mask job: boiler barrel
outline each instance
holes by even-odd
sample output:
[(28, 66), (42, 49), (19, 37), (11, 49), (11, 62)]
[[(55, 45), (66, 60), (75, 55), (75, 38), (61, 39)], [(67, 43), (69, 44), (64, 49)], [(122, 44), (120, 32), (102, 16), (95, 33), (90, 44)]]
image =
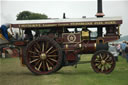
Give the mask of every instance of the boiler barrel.
[(84, 46), (83, 53), (95, 53), (96, 51), (103, 50), (108, 50), (108, 44), (107, 43), (105, 44), (101, 44), (103, 43), (96, 44), (96, 42), (92, 42), (90, 41), (87, 43), (83, 43), (82, 46), (83, 48)]

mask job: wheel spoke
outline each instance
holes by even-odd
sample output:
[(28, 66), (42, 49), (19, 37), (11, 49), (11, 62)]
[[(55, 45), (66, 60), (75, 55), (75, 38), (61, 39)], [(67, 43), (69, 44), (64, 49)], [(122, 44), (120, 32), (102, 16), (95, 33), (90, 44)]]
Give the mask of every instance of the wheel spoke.
[(95, 59), (94, 63), (95, 62), (99, 63), (102, 62), (98, 59)]
[(103, 61), (104, 60), (106, 56), (105, 52), (102, 56)]
[(38, 70), (40, 70), (42, 63), (41, 61), (38, 68)]
[(57, 62), (57, 60), (50, 58), (49, 59), (55, 62)]
[(112, 59), (110, 57), (105, 61), (108, 63), (112, 62)]
[(37, 46), (40, 50), (41, 51), (40, 45), (36, 42)]
[(111, 65), (109, 64), (107, 64), (107, 68), (110, 69), (111, 67)]
[(31, 61), (28, 63), (32, 63), (37, 61), (38, 60), (40, 59), (35, 59)]
[(102, 63), (98, 63), (94, 65), (96, 66), (97, 67)]
[(46, 55), (49, 57), (57, 57), (59, 55)]
[(102, 56), (101, 52), (99, 55), (99, 56), (101, 60), (103, 59)]
[(51, 54), (57, 51), (57, 49), (54, 50), (49, 53), (50, 54)]
[(111, 65), (114, 64), (112, 63), (114, 62), (111, 62), (107, 64)]
[(104, 71), (108, 70), (106, 69), (106, 65), (104, 65)]
[(40, 51), (35, 47), (36, 52), (38, 52), (39, 54)]
[(53, 63), (51, 63), (47, 58), (47, 62), (51, 65), (54, 66)]
[(47, 69), (50, 70), (50, 68), (47, 62), (46, 63)]
[(39, 58), (39, 56), (30, 56), (34, 58)]
[(102, 63), (99, 67), (100, 70), (102, 71), (103, 64), (102, 66)]
[(102, 65), (101, 68), (101, 72), (105, 71), (104, 70), (104, 65)]
[(28, 51), (28, 52), (33, 54), (37, 54), (37, 53), (32, 51)]
[(40, 61), (41, 60), (38, 60), (35, 65), (35, 68), (37, 66)]
[(42, 52), (44, 52), (44, 41), (42, 44)]
[(50, 47), (46, 52), (46, 54), (50, 51), (53, 47)]
[(105, 61), (109, 58), (108, 54), (105, 59)]

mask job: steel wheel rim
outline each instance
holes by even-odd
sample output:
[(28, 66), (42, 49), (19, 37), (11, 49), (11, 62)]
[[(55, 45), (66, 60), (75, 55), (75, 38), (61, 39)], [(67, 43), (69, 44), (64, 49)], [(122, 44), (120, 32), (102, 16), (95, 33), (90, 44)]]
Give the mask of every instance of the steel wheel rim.
[(36, 43), (31, 44), (31, 45), (27, 50), (27, 63), (29, 63), (31, 69), (38, 73), (42, 74), (46, 74), (52, 71), (57, 67), (59, 60), (59, 54), (58, 49), (54, 44), (54, 43), (49, 42), (51, 41), (47, 42), (46, 40), (37, 40)]
[(111, 53), (102, 51), (103, 52), (100, 52), (93, 56), (92, 60), (91, 64), (92, 62), (92, 66), (94, 70), (95, 71), (99, 73), (104, 73), (108, 74), (108, 73), (112, 72), (115, 66), (115, 61), (113, 55)]

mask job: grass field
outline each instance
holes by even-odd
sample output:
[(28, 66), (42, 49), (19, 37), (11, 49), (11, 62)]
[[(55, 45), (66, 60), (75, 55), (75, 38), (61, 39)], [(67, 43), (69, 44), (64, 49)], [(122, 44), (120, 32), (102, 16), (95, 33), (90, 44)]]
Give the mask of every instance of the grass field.
[[(120, 56), (119, 58), (119, 62), (117, 62), (115, 70), (110, 74), (104, 75), (106, 74), (99, 74), (94, 72), (91, 67), (90, 63), (86, 64), (79, 64), (77, 68), (71, 67), (73, 66), (63, 67), (62, 69), (55, 73), (50, 75), (44, 75), (38, 76), (31, 73), (26, 67), (22, 67), (20, 64), (20, 60), (17, 58), (12, 58), (0, 59), (0, 85), (128, 85), (128, 64), (124, 58), (123, 60)], [(82, 60), (90, 60), (91, 55), (83, 55), (82, 58)]]

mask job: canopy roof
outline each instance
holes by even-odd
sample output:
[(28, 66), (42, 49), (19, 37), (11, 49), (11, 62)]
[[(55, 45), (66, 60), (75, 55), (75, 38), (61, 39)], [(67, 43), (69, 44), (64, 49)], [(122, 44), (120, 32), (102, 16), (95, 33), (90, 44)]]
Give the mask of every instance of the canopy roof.
[(79, 26), (90, 26), (105, 25), (118, 25), (122, 24), (122, 18), (120, 17), (103, 17), (99, 18), (82, 18), (66, 19), (53, 19), (37, 20), (20, 20), (16, 21), (10, 25), (14, 28), (39, 28), (54, 27), (64, 27), (68, 26), (66, 27)]

